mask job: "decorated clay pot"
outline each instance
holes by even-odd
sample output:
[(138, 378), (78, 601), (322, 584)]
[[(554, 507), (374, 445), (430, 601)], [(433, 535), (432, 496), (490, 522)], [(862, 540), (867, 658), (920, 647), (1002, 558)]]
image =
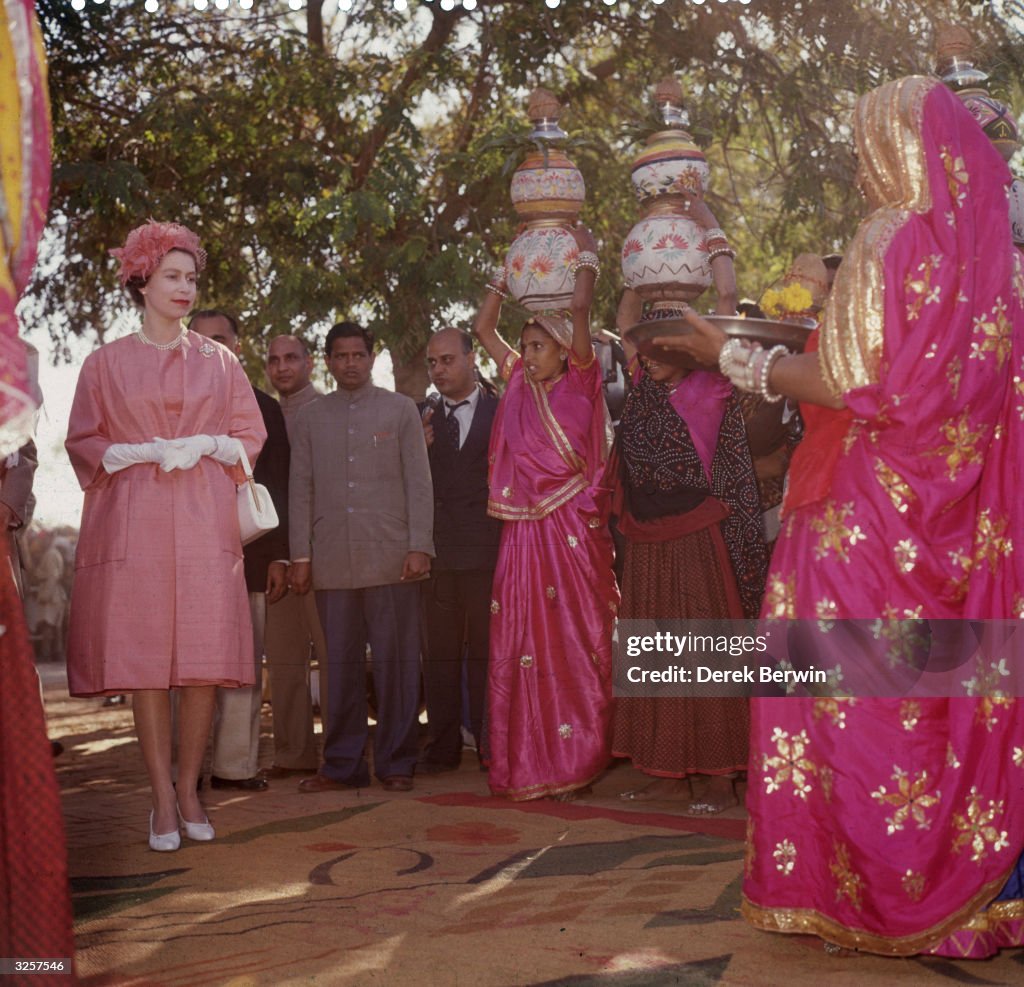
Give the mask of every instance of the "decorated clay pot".
[(631, 179), (637, 199), (642, 203), (661, 196), (704, 194), (708, 185), (709, 169), (705, 156), (684, 130), (666, 130), (647, 138), (647, 145), (636, 158), (631, 173)]
[(1016, 177), (1011, 184), (1009, 191), (1009, 204), (1012, 238), (1014, 243), (1019, 247), (1024, 247), (1024, 181)]
[(708, 185), (709, 169), (705, 156), (687, 131), (688, 119), (679, 82), (669, 76), (655, 87), (654, 96), (666, 128), (654, 133), (634, 161), (631, 179), (637, 198), (646, 206), (646, 214), (631, 230), (622, 248), (621, 263), (626, 285), (636, 291), (645, 302), (678, 303), (694, 301), (713, 281), (705, 230), (686, 214), (685, 198), (692, 195), (703, 195)]
[(578, 217), (585, 199), (585, 184), (582, 174), (566, 155), (556, 148), (549, 148), (546, 163), (544, 154), (539, 151), (530, 154), (514, 173), (511, 185), (511, 198), (517, 214), (525, 222), (536, 220), (556, 220), (573, 221)]
[(549, 224), (527, 229), (515, 239), (506, 257), (506, 279), (509, 292), (525, 308), (535, 311), (565, 309), (570, 306), (574, 288), (574, 280), (569, 269), (572, 262), (578, 256), (579, 248), (573, 236), (563, 225)]
[(1018, 147), (1019, 130), (1017, 123), (1009, 107), (980, 88), (969, 88), (955, 93), (972, 114), (1003, 158), (1008, 161)]
[(985, 86), (990, 76), (975, 64), (975, 42), (969, 31), (957, 25), (940, 23), (936, 36), (936, 72), (942, 81), (952, 89), (972, 114), (1004, 159), (1008, 161), (1018, 147), (1019, 127), (1011, 109), (1005, 104), (991, 96)]
[(582, 175), (573, 163), (555, 144), (568, 137), (557, 124), (562, 109), (554, 94), (539, 87), (530, 96), (527, 113), (534, 126), (529, 138), (543, 145), (544, 150), (531, 151), (515, 172), (511, 185), (511, 197), (517, 214), (527, 227), (515, 239), (506, 257), (505, 272), (509, 293), (525, 308), (535, 311), (566, 309), (570, 307), (574, 288), (570, 266), (579, 254), (579, 249), (568, 227), (576, 221), (585, 199), (585, 183)]
[(705, 231), (689, 217), (670, 214), (645, 216), (630, 232), (622, 249), (622, 268), (626, 286), (635, 289), (644, 301), (691, 301), (699, 296), (712, 282)]

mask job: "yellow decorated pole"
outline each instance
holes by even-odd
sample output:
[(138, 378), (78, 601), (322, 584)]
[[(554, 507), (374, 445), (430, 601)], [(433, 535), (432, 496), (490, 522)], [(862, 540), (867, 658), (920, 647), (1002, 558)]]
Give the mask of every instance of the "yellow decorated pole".
[[(10, 561), (8, 533), (0, 531), (0, 958), (6, 961), (44, 959), (55, 961), (42, 973), (32, 974), (33, 985), (75, 983), (66, 843), (59, 794), (28, 635)], [(31, 274), (46, 215), (50, 178), (50, 129), (44, 54), (32, 0), (0, 0), (0, 484), (11, 457), (31, 437), (37, 403), (26, 364), (26, 346), (19, 336), (15, 308)]]
[(50, 180), (50, 128), (44, 53), (32, 0), (0, 0), (0, 219), (0, 457), (7, 457), (31, 436), (36, 405), (28, 379), (25, 348), (19, 337), (15, 306), (28, 281), (36, 256), (37, 244), (45, 222)]

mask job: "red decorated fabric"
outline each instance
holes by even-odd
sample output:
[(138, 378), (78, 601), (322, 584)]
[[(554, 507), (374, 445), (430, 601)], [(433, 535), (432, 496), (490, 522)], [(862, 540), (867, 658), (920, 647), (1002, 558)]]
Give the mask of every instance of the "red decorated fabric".
[[(58, 788), (46, 729), (32, 650), (9, 565), (7, 539), (0, 539), (0, 956), (7, 958), (72, 958), (73, 950), (66, 845)], [(66, 976), (32, 975), (32, 984), (70, 983), (70, 971)]]

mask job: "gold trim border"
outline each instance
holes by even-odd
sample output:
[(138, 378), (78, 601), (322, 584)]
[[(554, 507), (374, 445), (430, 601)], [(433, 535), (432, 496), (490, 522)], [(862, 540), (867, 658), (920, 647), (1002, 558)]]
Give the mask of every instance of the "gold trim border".
[(487, 511), (489, 516), (506, 521), (537, 520), (542, 519), (570, 500), (578, 493), (588, 488), (589, 484), (585, 477), (578, 475), (573, 477), (563, 486), (536, 505), (524, 507), (513, 507), (489, 498)]
[[(983, 886), (964, 906), (942, 921), (922, 932), (902, 937), (887, 937), (843, 925), (813, 909), (787, 908), (765, 908), (755, 904), (744, 893), (740, 908), (741, 915), (752, 925), (765, 931), (794, 934), (812, 934), (844, 948), (891, 956), (909, 956), (928, 952), (959, 931), (984, 932), (993, 930), (993, 924), (1024, 919), (1024, 900), (993, 902), (993, 898), (1005, 885), (1017, 864), (1014, 856), (1014, 864), (999, 878)], [(990, 902), (991, 906), (986, 911), (984, 906)]]

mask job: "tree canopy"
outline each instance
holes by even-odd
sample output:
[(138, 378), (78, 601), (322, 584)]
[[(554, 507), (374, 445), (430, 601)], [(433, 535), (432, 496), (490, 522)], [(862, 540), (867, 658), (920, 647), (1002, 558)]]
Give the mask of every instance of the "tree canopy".
[(694, 133), (713, 167), (709, 202), (735, 243), (741, 292), (753, 295), (780, 275), (796, 252), (841, 250), (860, 217), (848, 120), (855, 97), (887, 79), (932, 69), (933, 24), (940, 17), (968, 26), (982, 46), (979, 61), (993, 74), (993, 93), (1019, 106), (1021, 4), (930, 0), (762, 0), (741, 3), (606, 4), (600, 0), (566, 0), (556, 11), (531, 0), (480, 0), (472, 11), (414, 0), (400, 13), (389, 0), (354, 0), (347, 14), (326, 0), (310, 0), (303, 12), (260, 0), (253, 10), (198, 10), (168, 1), (151, 14), (139, 2), (91, 4), (76, 12), (63, 0), (37, 0), (50, 62), (55, 165), (49, 234), (29, 302), (28, 320), (47, 324), (58, 343), (70, 333), (103, 335), (126, 304), (108, 250), (146, 217), (181, 220), (198, 232), (210, 256), (200, 301), (236, 310), (247, 332), (247, 359), (257, 361), (268, 336), (291, 330), (320, 338), (334, 319), (352, 317), (369, 324), (392, 351), (399, 387), (413, 394), (423, 385), (420, 354), (430, 331), (471, 312), (487, 274), (502, 257), (517, 231), (496, 134), (525, 127), (524, 98), (536, 84), (552, 89), (567, 107), (562, 126), (590, 143), (572, 154), (589, 186), (583, 216), (603, 245), (596, 324), (611, 326), (620, 283), (618, 252), (637, 215), (628, 175), (635, 148), (623, 134), (624, 125), (648, 116), (650, 87), (665, 73), (675, 72), (686, 93)]

